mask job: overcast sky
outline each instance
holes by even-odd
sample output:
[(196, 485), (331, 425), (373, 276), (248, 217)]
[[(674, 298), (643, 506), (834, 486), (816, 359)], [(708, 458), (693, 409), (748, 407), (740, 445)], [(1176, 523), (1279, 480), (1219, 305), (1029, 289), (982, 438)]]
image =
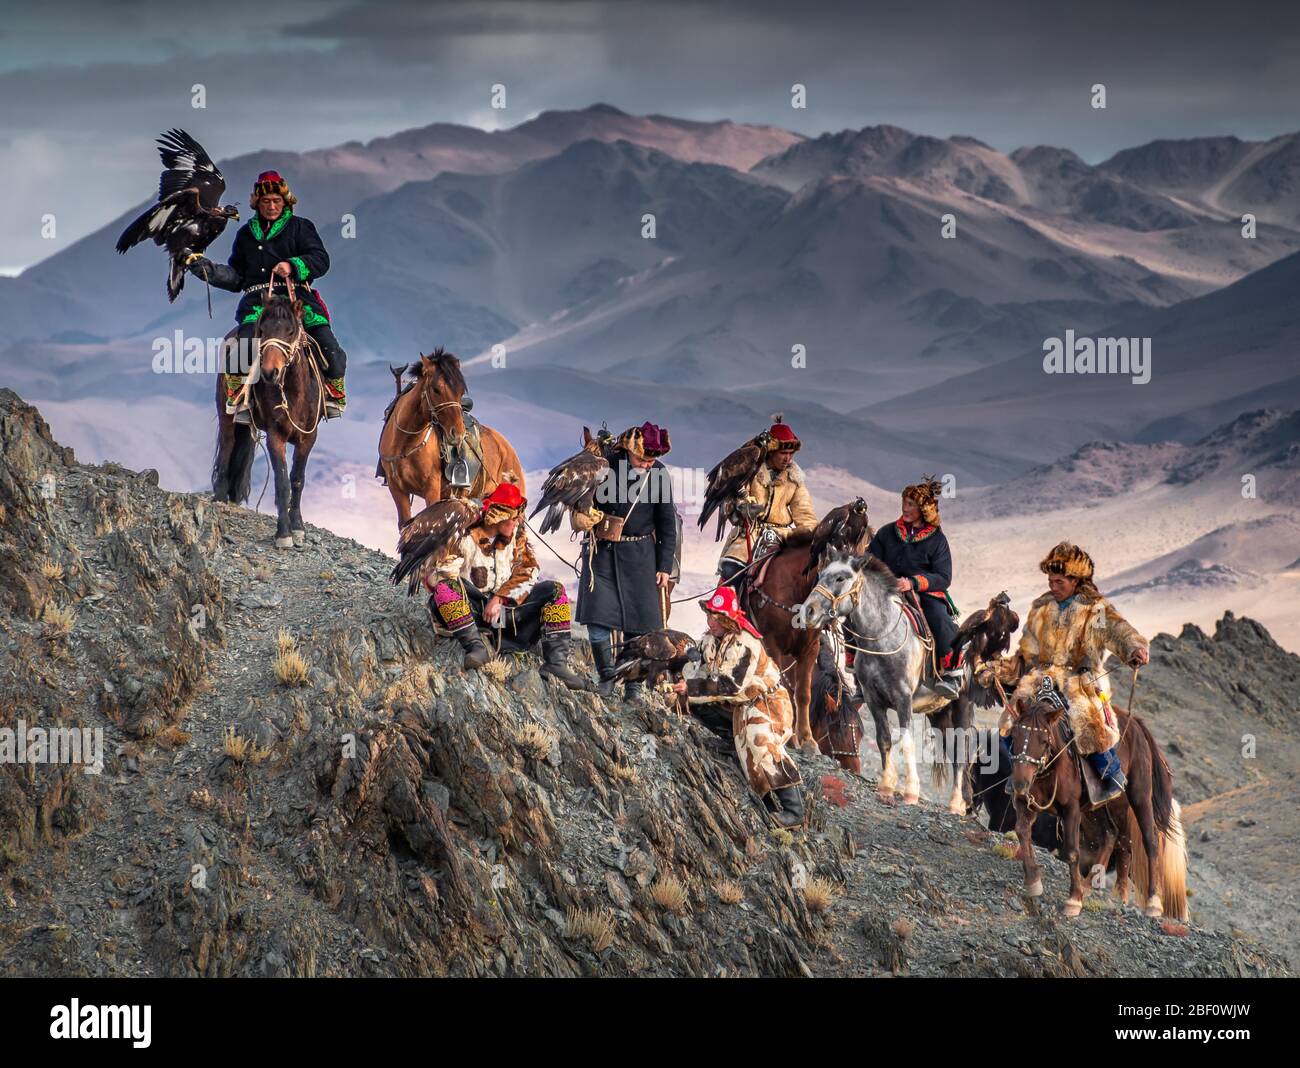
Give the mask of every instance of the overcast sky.
[[(151, 0), (49, 1), (7, 11), (0, 29), (0, 270), (28, 265), (95, 229), (149, 195), (159, 172), (151, 140), (169, 126), (183, 125), (219, 159), (259, 148), (311, 149), (445, 120), (493, 128), (516, 125), (543, 110), (607, 102), (632, 113), (769, 123), (811, 134), (886, 122), (937, 136), (967, 133), (1004, 150), (1043, 143), (1070, 147), (1092, 162), (1149, 139), (1224, 134), (1259, 140), (1300, 129), (1300, 6), (1294, 3), (1076, 2), (975, 0), (824, 4), (809, 0), (705, 3), (559, 0), (359, 3), (336, 0), (193, 4)], [(39, 220), (48, 211), (58, 216), (57, 241), (42, 240)], [(1089, 107), (1089, 88), (1099, 81), (1107, 86), (1107, 110)], [(490, 86), (505, 83), (509, 108), (490, 109)], [(790, 108), (790, 85), (807, 85), (807, 110)], [(191, 85), (206, 86), (207, 109), (191, 109)]]

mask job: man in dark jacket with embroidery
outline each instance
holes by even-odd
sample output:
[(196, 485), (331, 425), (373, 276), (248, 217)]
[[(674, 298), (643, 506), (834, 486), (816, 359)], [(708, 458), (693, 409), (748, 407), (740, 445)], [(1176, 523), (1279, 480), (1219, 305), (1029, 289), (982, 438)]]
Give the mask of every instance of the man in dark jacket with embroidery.
[[(297, 199), (277, 171), (266, 171), (258, 176), (250, 201), (257, 213), (236, 234), (227, 266), (193, 253), (187, 263), (190, 272), (218, 288), (243, 294), (236, 310), (241, 352), (247, 350), (273, 280), (278, 287), (291, 278), (296, 296), (304, 302), (303, 326), (319, 346), (325, 359), (326, 417), (341, 416), (346, 403), (344, 384), (347, 356), (332, 332), (328, 311), (313, 284), (329, 270), (330, 259), (313, 223), (292, 211)], [(248, 420), (246, 403), (237, 408), (233, 400), (243, 385), (244, 374), (225, 374), (229, 413), (242, 423)]]
[[(594, 508), (586, 513), (572, 512), (572, 528), (585, 534), (575, 620), (587, 627), (603, 695), (612, 693), (614, 677), (614, 631), (622, 640), (660, 629), (664, 624), (663, 599), (670, 587), (677, 544), (677, 522), (668, 470), (659, 459), (671, 449), (667, 430), (649, 422), (626, 431), (619, 439), (619, 447), (610, 453), (609, 466), (597, 488)], [(629, 696), (639, 690), (640, 683), (627, 683), (624, 692)]]
[(957, 634), (956, 609), (948, 593), (952, 577), (951, 550), (940, 526), (938, 501), (941, 484), (927, 476), (920, 484), (908, 486), (902, 492), (902, 508), (899, 520), (878, 530), (867, 550), (885, 563), (898, 578), (898, 590), (916, 593), (935, 642), (935, 657), (941, 673), (933, 686), (935, 692), (951, 699), (958, 696), (962, 671), (960, 663), (952, 663), (952, 644)]

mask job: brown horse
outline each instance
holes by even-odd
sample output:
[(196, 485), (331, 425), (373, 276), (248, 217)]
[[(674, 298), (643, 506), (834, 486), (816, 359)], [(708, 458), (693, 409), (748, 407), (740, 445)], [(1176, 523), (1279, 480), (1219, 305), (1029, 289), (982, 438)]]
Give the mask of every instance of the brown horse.
[(833, 733), (829, 728), (814, 732), (810, 717), (814, 675), (821, 644), (820, 631), (796, 629), (793, 625), (794, 614), (816, 585), (819, 559), (827, 549), (862, 552), (873, 535), (864, 511), (849, 503), (827, 513), (814, 532), (795, 532), (786, 538), (781, 548), (755, 566), (755, 572), (748, 584), (748, 616), (763, 636), (765, 648), (780, 668), (788, 688), (793, 673), (793, 693), (796, 715), (796, 744), (810, 752), (820, 751), (838, 760), (848, 770), (858, 770), (861, 764), (855, 753), (852, 759), (859, 767), (851, 769), (848, 755), (837, 752), (845, 746), (850, 730), (847, 721)]
[[(399, 529), (405, 526), (412, 514), (412, 494), (422, 497), (426, 505), (454, 496), (486, 496), (509, 475), (526, 496), (523, 470), (516, 452), (501, 433), (478, 423), (478, 444), (466, 433), (465, 413), (471, 405), (466, 396), (467, 387), (458, 358), (438, 347), (430, 357), (423, 354), (405, 370), (414, 380), (402, 389), (398, 370), (399, 392), (386, 414), (380, 441), (376, 477), (385, 479), (397, 509)], [(471, 487), (452, 487), (444, 476), (444, 466), (453, 455), (462, 451), (482, 466)]]
[[(252, 367), (246, 381), (252, 424), (237, 424), (227, 413), (223, 376), (218, 375), (216, 397), (218, 436), (213, 471), (213, 496), (216, 501), (239, 503), (248, 500), (255, 449), (254, 429), (265, 432), (271, 467), (274, 475), (277, 516), (276, 548), (288, 548), (305, 542), (305, 528), (301, 513), (301, 500), (307, 464), (324, 411), (324, 395), (315, 343), (302, 326), (304, 304), (291, 296), (271, 295), (259, 318), (254, 334)], [(287, 464), (286, 449), (291, 443), (295, 449), (291, 472)], [(229, 345), (236, 332), (226, 337)]]
[[(1061, 822), (1061, 856), (1070, 867), (1071, 891), (1063, 910), (1066, 916), (1079, 916), (1090, 883), (1083, 871), (1102, 877), (1116, 848), (1116, 894), (1127, 901), (1130, 847), (1136, 855), (1135, 881), (1147, 916), (1169, 915), (1179, 920), (1187, 918), (1186, 847), (1169, 767), (1144, 721), (1116, 707), (1121, 735), (1119, 756), (1128, 784), (1124, 795), (1097, 809), (1091, 809), (1073, 739), (1067, 740), (1063, 722), (1063, 701), (1042, 695), (1031, 702), (1013, 724), (1010, 740), (1013, 764), (1011, 779), (1027, 894), (1032, 897), (1042, 896), (1043, 888), (1033, 844), (1032, 827), (1039, 814), (1053, 811)], [(1087, 857), (1081, 854), (1081, 840), (1094, 844)]]

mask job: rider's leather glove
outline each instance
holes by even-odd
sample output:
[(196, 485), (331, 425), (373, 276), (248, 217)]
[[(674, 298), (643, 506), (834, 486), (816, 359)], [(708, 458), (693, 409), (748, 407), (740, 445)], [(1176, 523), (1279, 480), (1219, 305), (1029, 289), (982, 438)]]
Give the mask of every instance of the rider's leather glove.
[(191, 254), (190, 258), (186, 260), (185, 266), (186, 270), (202, 279), (206, 278), (208, 271), (213, 265), (211, 260), (201, 255)]
[(761, 502), (749, 500), (745, 500), (737, 503), (735, 507), (735, 512), (744, 519), (752, 521), (758, 518), (762, 513), (764, 505)]

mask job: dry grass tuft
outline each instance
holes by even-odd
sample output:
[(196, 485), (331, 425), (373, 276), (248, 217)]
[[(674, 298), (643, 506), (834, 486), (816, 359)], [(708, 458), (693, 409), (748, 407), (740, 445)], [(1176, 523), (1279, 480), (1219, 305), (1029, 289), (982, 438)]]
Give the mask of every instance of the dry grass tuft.
[(916, 927), (915, 922), (903, 917), (894, 920), (890, 925), (890, 929), (900, 941), (905, 942), (909, 939), (914, 932)]
[(830, 880), (819, 876), (814, 876), (809, 878), (804, 889), (804, 899), (809, 911), (815, 914), (822, 913), (828, 910), (838, 893), (838, 886)]
[(714, 890), (719, 900), (726, 904), (737, 904), (744, 899), (744, 890), (740, 883), (732, 880), (722, 880), (714, 885)]
[(70, 606), (60, 606), (51, 602), (46, 604), (41, 616), (45, 629), (46, 634), (51, 637), (66, 637), (71, 633), (75, 625), (76, 617), (75, 609)]
[(295, 649), (291, 648), (287, 650), (281, 648), (274, 659), (273, 666), (276, 678), (283, 685), (293, 687), (301, 687), (306, 685), (309, 677), (309, 667), (304, 657)]
[(47, 580), (52, 581), (57, 581), (63, 579), (65, 572), (62, 563), (53, 560), (48, 557), (44, 557), (40, 562), (39, 567), (40, 574)]
[(995, 855), (1004, 859), (1017, 859), (1018, 855), (1018, 849), (1014, 846), (1010, 845), (1005, 842), (995, 842), (992, 846), (992, 851)]
[(611, 767), (611, 771), (614, 777), (628, 784), (633, 785), (638, 784), (641, 780), (639, 772), (637, 768), (631, 765), (614, 763)]
[(1106, 911), (1107, 905), (1103, 897), (1095, 896), (1091, 896), (1084, 899), (1082, 906), (1084, 911), (1095, 912)]
[(169, 750), (185, 745), (190, 741), (191, 735), (178, 726), (173, 724), (166, 727), (154, 735), (151, 740), (164, 749)]
[(223, 732), (223, 752), (234, 761), (239, 763), (260, 764), (271, 754), (271, 749), (257, 746), (255, 742), (238, 734), (234, 726), (227, 726)]
[(505, 660), (501, 658), (495, 658), (488, 661), (480, 670), (495, 681), (499, 683), (504, 681), (509, 676), (509, 666)]
[(608, 948), (614, 942), (614, 931), (613, 922), (608, 912), (603, 909), (586, 909), (570, 906), (567, 912), (565, 936), (569, 938), (586, 940), (597, 955)]
[(657, 906), (671, 912), (680, 914), (685, 912), (689, 901), (688, 887), (679, 879), (672, 875), (660, 875), (649, 891), (650, 898)]
[(292, 651), (296, 651), (296, 642), (292, 634), (285, 628), (279, 628), (277, 635), (277, 652), (283, 654)]
[(546, 730), (534, 723), (529, 723), (524, 725), (515, 735), (515, 741), (521, 750), (528, 758), (539, 761), (544, 761), (549, 756), (554, 744), (554, 740)]

